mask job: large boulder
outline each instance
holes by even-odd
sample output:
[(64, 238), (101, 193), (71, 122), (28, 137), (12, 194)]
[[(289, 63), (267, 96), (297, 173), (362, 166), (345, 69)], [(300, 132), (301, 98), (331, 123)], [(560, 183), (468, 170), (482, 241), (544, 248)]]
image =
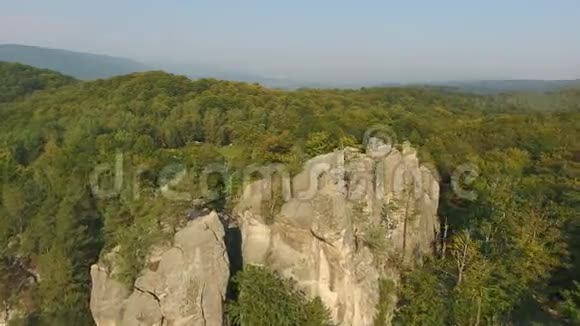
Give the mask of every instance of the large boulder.
[(172, 246), (155, 250), (150, 256), (147, 268), (143, 270), (130, 289), (116, 280), (111, 275), (112, 268), (108, 268), (103, 264), (94, 265), (91, 269), (92, 282), (91, 303), (91, 311), (97, 326), (137, 326), (170, 325), (174, 326), (187, 325), (223, 325), (223, 304), (225, 300), (230, 268), (224, 239), (225, 231), (218, 215), (214, 212), (189, 222), (186, 227), (176, 233)]
[(291, 194), (284, 194), (285, 200), (273, 218), (264, 216), (269, 211), (276, 195), (272, 193), (274, 178), (259, 180), (248, 185), (234, 213), (238, 217), (242, 234), (242, 250), (245, 263), (268, 266), (282, 275), (297, 280), (297, 286), (311, 297), (319, 296), (330, 311), (335, 322), (341, 325), (372, 325), (377, 313), (376, 307), (379, 300), (379, 283), (382, 277), (398, 283), (400, 264), (414, 265), (424, 255), (430, 253), (439, 227), (437, 212), (439, 188), (434, 172), (419, 163), (416, 152), (406, 143), (401, 150), (383, 146), (380, 152), (362, 153), (351, 148), (315, 157), (306, 163), (303, 171), (291, 180)]

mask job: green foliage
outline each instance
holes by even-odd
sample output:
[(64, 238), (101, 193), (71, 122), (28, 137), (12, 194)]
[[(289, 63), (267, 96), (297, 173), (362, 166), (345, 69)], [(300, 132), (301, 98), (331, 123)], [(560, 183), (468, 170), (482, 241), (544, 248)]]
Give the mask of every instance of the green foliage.
[(384, 326), (389, 325), (392, 316), (392, 312), (395, 307), (396, 299), (396, 285), (393, 280), (387, 279), (381, 279), (379, 285), (379, 302), (377, 306), (377, 314), (374, 321), (374, 326)]
[(0, 103), (5, 102), (9, 102), (23, 97), (36, 91), (53, 89), (74, 83), (75, 79), (49, 70), (39, 69), (32, 67), (15, 63), (9, 63), (0, 61)]
[(573, 288), (568, 290), (564, 290), (562, 293), (564, 300), (559, 304), (558, 309), (563, 316), (573, 324), (580, 324), (580, 284), (574, 281)]
[[(580, 232), (578, 184), (578, 90), (549, 94), (557, 99), (532, 108), (531, 101), (518, 100), (521, 94), (492, 97), (460, 94), (421, 88), (376, 88), (357, 90), (319, 90), (279, 91), (248, 84), (205, 79), (196, 81), (160, 72), (141, 73), (90, 82), (78, 82), (60, 75), (13, 64), (0, 64), (0, 143), (1, 194), (0, 211), (0, 303), (21, 306), (35, 318), (59, 324), (85, 324), (79, 320), (90, 320), (88, 305), (90, 287), (89, 266), (115, 248), (119, 267), (119, 278), (130, 284), (141, 267), (151, 244), (168, 239), (184, 222), (184, 213), (194, 199), (214, 209), (230, 209), (235, 205), (244, 179), (243, 170), (251, 164), (282, 163), (294, 174), (307, 158), (359, 143), (369, 126), (388, 125), (400, 140), (411, 139), (423, 157), (430, 159), (442, 176), (440, 215), (449, 218), (449, 235), (437, 248), (448, 248), (425, 266), (405, 276), (397, 319), (409, 325), (445, 324), (496, 323), (519, 319), (517, 308), (530, 301), (550, 307), (559, 303), (549, 301), (580, 276)], [(360, 240), (377, 252), (384, 251), (386, 236), (394, 226), (390, 215), (396, 210), (411, 224), (417, 213), (406, 209), (410, 198), (383, 209), (381, 225), (359, 230)], [(456, 168), (466, 162), (478, 167), (480, 177), (465, 187), (478, 195), (470, 201), (453, 192), (449, 181)], [(123, 184), (113, 195), (103, 199), (91, 191), (91, 175), (99, 163), (111, 167), (98, 181), (106, 189), (114, 189), (116, 152), (122, 152)], [(292, 311), (285, 318), (320, 310), (319, 304), (307, 304), (292, 290)], [(251, 303), (269, 318), (281, 318), (272, 307), (289, 308), (278, 302), (260, 302), (261, 298)], [(168, 187), (184, 196), (179, 200), (169, 200), (161, 190), (181, 170), (185, 176)], [(202, 181), (208, 167), (218, 166), (222, 171), (208, 181), (211, 191), (202, 190)], [(266, 206), (274, 217), (281, 205), (277, 196)], [(28, 271), (41, 276), (24, 288), (15, 287), (29, 278)], [(241, 295), (238, 307), (253, 308)], [(264, 286), (281, 285), (270, 278)], [(247, 283), (249, 296), (257, 290)], [(460, 283), (458, 265), (461, 261), (462, 279)], [(465, 243), (469, 254), (463, 259)], [(248, 316), (237, 314), (242, 322)], [(260, 271), (249, 271), (255, 277)], [(286, 298), (281, 292), (273, 295)]]
[[(468, 211), (462, 213), (467, 229), (457, 230), (447, 241), (447, 250), (441, 253), (441, 258), (430, 262), (422, 269), (410, 273), (403, 286), (401, 307), (398, 318), (407, 324), (438, 316), (447, 324), (464, 324), (509, 322), (512, 318), (519, 321), (520, 317), (510, 315), (515, 307), (529, 299), (540, 296), (546, 289), (545, 285), (554, 271), (562, 266), (562, 259), (565, 253), (561, 239), (562, 216), (554, 215), (550, 208), (540, 206), (541, 198), (524, 200), (519, 196), (530, 196), (526, 187), (528, 177), (521, 178), (521, 174), (525, 174), (528, 161), (523, 154), (508, 150), (504, 154), (492, 153), (490, 162), (480, 162), (484, 175), (475, 186), (479, 198), (470, 204)], [(431, 291), (435, 288), (440, 289), (436, 300), (430, 301), (422, 293), (435, 297)], [(432, 315), (419, 318), (423, 311), (433, 311)], [(498, 173), (502, 174), (504, 179), (497, 179)], [(497, 160), (497, 154), (503, 158)]]
[(384, 225), (372, 223), (372, 221), (365, 209), (366, 203), (363, 201), (358, 201), (353, 207), (353, 221), (358, 225), (357, 232), (355, 235), (358, 241), (362, 244), (368, 247), (379, 260), (377, 263), (387, 258), (386, 256), (389, 243), (387, 238), (388, 234), (388, 231)]
[(309, 135), (305, 145), (306, 154), (312, 157), (330, 152), (335, 146), (334, 142), (329, 135), (325, 132), (316, 132)]
[(329, 325), (330, 321), (329, 313), (318, 297), (308, 301), (303, 294), (295, 288), (295, 284), (264, 268), (250, 265), (236, 275), (234, 280), (236, 284), (239, 295), (236, 301), (230, 303), (227, 307), (227, 316), (231, 323), (242, 326), (256, 326), (283, 325), (293, 326), (297, 325), (312, 326), (324, 326)]
[(445, 284), (445, 279), (441, 279), (442, 275), (438, 271), (436, 265), (428, 264), (423, 268), (419, 269), (405, 276), (403, 280), (404, 285), (400, 292), (400, 299), (398, 311), (394, 320), (394, 325), (445, 325), (448, 318), (449, 308), (446, 304), (449, 304), (448, 294)]

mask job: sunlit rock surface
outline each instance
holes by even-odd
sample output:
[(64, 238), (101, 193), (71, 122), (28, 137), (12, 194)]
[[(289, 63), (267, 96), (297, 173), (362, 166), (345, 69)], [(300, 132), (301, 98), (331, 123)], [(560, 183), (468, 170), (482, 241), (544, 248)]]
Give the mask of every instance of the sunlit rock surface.
[(169, 325), (175, 326), (186, 325), (222, 325), (223, 308), (229, 276), (229, 263), (224, 240), (225, 230), (217, 214), (212, 212), (208, 215), (189, 222), (186, 227), (175, 234), (173, 245), (168, 248), (158, 248), (151, 256), (148, 263), (148, 268), (144, 269), (130, 289), (112, 278), (108, 269), (101, 264), (92, 266), (91, 271), (92, 280), (91, 309), (95, 321), (98, 326)]
[[(438, 180), (430, 169), (419, 164), (416, 151), (405, 143), (400, 150), (378, 144), (377, 150), (364, 153), (349, 148), (316, 157), (306, 163), (303, 171), (277, 188), (280, 194), (273, 193), (277, 178), (260, 180), (248, 185), (234, 213), (238, 217), (242, 234), (242, 250), (245, 263), (269, 266), (282, 275), (296, 280), (299, 288), (311, 297), (319, 296), (331, 312), (335, 322), (341, 325), (372, 325), (376, 315), (376, 306), (379, 301), (379, 279), (386, 278), (398, 283), (400, 264), (414, 265), (424, 254), (430, 254), (439, 226), (437, 215), (439, 192)], [(274, 216), (268, 216), (276, 195), (285, 199)], [(382, 245), (377, 249), (368, 244), (368, 239), (375, 240)], [(379, 237), (372, 237), (373, 230), (378, 230)]]

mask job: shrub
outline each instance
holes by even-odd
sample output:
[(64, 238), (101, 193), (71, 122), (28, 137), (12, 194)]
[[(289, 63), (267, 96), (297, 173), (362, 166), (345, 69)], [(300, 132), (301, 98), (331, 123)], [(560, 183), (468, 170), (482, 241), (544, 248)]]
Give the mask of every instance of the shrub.
[(268, 326), (272, 325), (283, 326), (315, 326), (330, 325), (329, 313), (319, 298), (308, 300), (303, 293), (297, 290), (294, 283), (290, 280), (281, 278), (278, 274), (272, 272), (262, 267), (249, 265), (233, 278), (239, 294), (237, 300), (228, 304), (226, 308), (227, 317), (233, 325), (248, 326)]

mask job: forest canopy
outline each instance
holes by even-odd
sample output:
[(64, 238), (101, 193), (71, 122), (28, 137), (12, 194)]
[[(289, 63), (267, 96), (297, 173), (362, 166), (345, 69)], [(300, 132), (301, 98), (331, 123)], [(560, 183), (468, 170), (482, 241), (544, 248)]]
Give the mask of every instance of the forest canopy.
[[(403, 325), (472, 324), (508, 324), (528, 320), (546, 324), (578, 321), (580, 307), (578, 287), (580, 272), (580, 197), (579, 193), (580, 151), (580, 90), (566, 90), (544, 94), (504, 94), (500, 96), (473, 95), (428, 88), (368, 88), (357, 90), (333, 90), (311, 89), (288, 91), (268, 89), (259, 85), (208, 79), (194, 80), (161, 72), (140, 73), (82, 83), (54, 72), (0, 62), (0, 168), (2, 172), (0, 204), (0, 304), (2, 309), (20, 307), (29, 312), (28, 322), (44, 325), (92, 325), (89, 309), (90, 280), (89, 267), (105, 252), (117, 246), (123, 259), (121, 278), (130, 283), (142, 267), (145, 249), (180, 226), (179, 213), (191, 205), (191, 201), (172, 201), (155, 194), (167, 182), (168, 166), (186, 166), (189, 176), (178, 186), (209, 208), (227, 211), (237, 202), (240, 182), (237, 172), (250, 164), (283, 163), (294, 173), (307, 158), (341, 147), (359, 145), (369, 127), (384, 126), (394, 132), (398, 142), (409, 141), (418, 149), (422, 159), (434, 165), (441, 175), (442, 192), (439, 215), (448, 231), (448, 250), (425, 262), (423, 267), (405, 274), (396, 320)], [(95, 195), (90, 181), (96, 165), (119, 163), (124, 174), (139, 179), (139, 196), (135, 196), (134, 182), (127, 182), (105, 199)], [(461, 199), (449, 189), (453, 173), (464, 164), (477, 167), (478, 176), (470, 186), (477, 196), (472, 200)], [(213, 183), (216, 196), (207, 196), (199, 189), (202, 170), (213, 163), (227, 167), (230, 178)], [(263, 271), (252, 268), (238, 280), (250, 294), (261, 292), (246, 281)], [(242, 303), (231, 305), (237, 313), (249, 308)], [(300, 297), (296, 306), (305, 309), (309, 304)], [(112, 188), (114, 176), (105, 177), (104, 183)], [(264, 287), (285, 282), (272, 278)]]
[(74, 78), (66, 76), (50, 70), (40, 69), (16, 63), (0, 62), (0, 103), (5, 102), (9, 102), (30, 94), (36, 91), (53, 89), (76, 82)]

